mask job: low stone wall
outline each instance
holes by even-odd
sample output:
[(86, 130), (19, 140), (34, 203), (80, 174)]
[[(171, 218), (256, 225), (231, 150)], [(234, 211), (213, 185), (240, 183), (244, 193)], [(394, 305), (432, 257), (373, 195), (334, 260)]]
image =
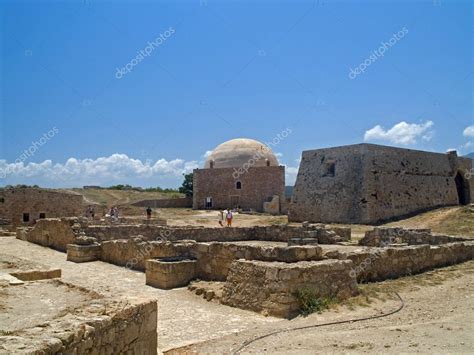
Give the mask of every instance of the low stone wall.
[(386, 279), (419, 273), (431, 269), (455, 264), (470, 260), (474, 258), (474, 241), (470, 242), (458, 242), (439, 245), (435, 246), (425, 245), (400, 247), (378, 248), (372, 248), (356, 252), (339, 254), (338, 258), (352, 260), (354, 264), (354, 268), (351, 272), (362, 282), (381, 281)]
[(239, 260), (232, 263), (227, 281), (225, 284), (222, 299), (222, 303), (232, 306), (247, 309), (269, 315), (287, 318), (299, 314), (300, 305), (295, 293), (299, 290), (309, 289), (313, 291), (316, 297), (322, 298), (327, 297), (335, 297), (339, 299), (344, 299), (357, 294), (357, 285), (355, 277), (351, 277), (352, 262), (348, 260), (331, 260), (290, 263)]
[(164, 258), (148, 259), (146, 262), (146, 284), (155, 287), (165, 289), (169, 289), (187, 286), (190, 281), (196, 278), (196, 260), (184, 257), (173, 257), (171, 258)]
[(206, 280), (225, 281), (232, 262), (238, 259), (269, 261), (277, 261), (291, 263), (301, 261), (322, 260), (322, 249), (318, 246), (298, 246), (288, 247), (284, 246), (270, 247), (215, 242), (207, 243), (200, 243), (189, 241), (181, 243), (159, 242), (146, 242), (138, 240), (115, 240), (101, 243), (101, 260), (145, 272), (145, 263), (147, 259), (179, 256), (197, 259), (196, 272), (197, 277)]
[(377, 227), (372, 230), (366, 232), (364, 237), (359, 241), (359, 245), (383, 247), (391, 244), (402, 243), (406, 243), (409, 245), (416, 245), (425, 244), (436, 245), (460, 241), (467, 241), (467, 238), (442, 235), (433, 235), (430, 229), (407, 229), (395, 227), (393, 228)]
[(193, 201), (192, 197), (185, 197), (183, 198), (159, 199), (145, 200), (139, 201), (132, 204), (134, 206), (142, 207), (161, 208), (192, 208)]
[(301, 227), (284, 225), (280, 226), (220, 228), (192, 227), (168, 227), (142, 224), (140, 225), (84, 226), (83, 230), (86, 235), (97, 238), (97, 240), (102, 241), (133, 238), (139, 235), (145, 239), (151, 241), (160, 241), (165, 240), (169, 241), (192, 240), (200, 242), (225, 241), (240, 241), (259, 240), (268, 241), (287, 242), (289, 238), (302, 236), (305, 230)]
[(67, 247), (67, 260), (78, 263), (93, 261), (100, 259), (101, 247), (99, 244), (84, 245), (68, 244)]
[(66, 252), (67, 244), (71, 244), (75, 242), (76, 237), (68, 221), (57, 218), (58, 219), (42, 219), (38, 220), (34, 227), (27, 232), (23, 232), (21, 229), (19, 234), (17, 234), (17, 238), (29, 241), (30, 242), (55, 249), (61, 251)]
[(120, 304), (116, 305), (109, 304), (106, 308), (107, 314), (103, 314), (104, 305), (98, 308), (96, 313), (85, 312), (76, 310), (73, 317), (70, 312), (67, 319), (59, 318), (49, 323), (47, 328), (39, 328), (25, 329), (14, 336), (6, 336), (0, 337), (0, 348), (5, 349), (7, 353), (50, 354), (136, 354), (153, 355), (157, 354), (157, 301), (149, 301), (144, 303), (133, 305)]

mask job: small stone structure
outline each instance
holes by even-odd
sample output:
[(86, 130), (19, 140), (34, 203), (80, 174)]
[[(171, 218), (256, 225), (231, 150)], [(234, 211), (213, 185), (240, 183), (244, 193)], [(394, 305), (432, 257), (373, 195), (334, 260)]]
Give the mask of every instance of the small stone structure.
[(88, 245), (67, 244), (67, 260), (78, 263), (100, 260), (101, 246), (96, 243)]
[(351, 277), (352, 262), (348, 260), (303, 261), (294, 263), (271, 262), (238, 260), (233, 263), (223, 291), (222, 302), (225, 304), (251, 310), (269, 315), (288, 318), (298, 314), (300, 305), (295, 293), (299, 290), (308, 289), (314, 291), (315, 297), (344, 299), (357, 294), (357, 285), (355, 277)]
[(285, 198), (285, 166), (279, 166), (277, 158), (265, 144), (251, 139), (235, 139), (219, 145), (210, 155), (205, 162), (204, 169), (195, 169), (193, 173), (193, 209), (215, 209), (240, 208), (245, 210), (264, 211), (264, 204), (278, 196), (278, 207), (276, 199), (271, 207), (271, 213), (279, 213), (286, 211)]
[(34, 220), (38, 220), (46, 218), (50, 218), (74, 216), (79, 216), (83, 214), (83, 199), (82, 195), (73, 193), (60, 192), (52, 190), (37, 188), (2, 188), (0, 191), (0, 217), (9, 219), (14, 226), (28, 225), (32, 224)]
[(472, 159), (457, 157), (456, 152), (444, 154), (405, 149), (369, 144), (358, 144), (339, 147), (307, 151), (303, 152), (298, 174), (289, 209), (289, 220), (295, 222), (351, 223), (372, 224), (391, 219), (398, 218), (436, 207), (470, 203), (474, 190), (474, 178), (469, 179), (472, 166)]
[(162, 258), (150, 259), (146, 261), (146, 284), (157, 288), (168, 289), (187, 286), (190, 281), (196, 278), (196, 260), (185, 257), (168, 257)]

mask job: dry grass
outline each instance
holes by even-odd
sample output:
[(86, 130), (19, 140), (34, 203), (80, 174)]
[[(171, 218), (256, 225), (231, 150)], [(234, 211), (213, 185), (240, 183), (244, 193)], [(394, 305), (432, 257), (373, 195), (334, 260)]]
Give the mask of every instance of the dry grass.
[(73, 188), (69, 190), (83, 195), (87, 203), (94, 203), (107, 206), (128, 204), (147, 199), (162, 199), (171, 198), (175, 196), (181, 197), (181, 194), (172, 193), (152, 192), (128, 190), (92, 189)]
[(352, 310), (359, 306), (363, 307), (367, 307), (375, 300), (379, 300), (384, 301), (390, 299), (395, 299), (394, 292), (404, 292), (415, 291), (422, 287), (427, 287), (439, 285), (448, 280), (458, 278), (466, 274), (470, 274), (474, 272), (474, 261), (469, 261), (464, 263), (437, 269), (423, 273), (375, 283), (362, 284), (358, 285), (359, 295), (343, 301), (338, 305), (346, 306), (348, 309)]
[(470, 236), (474, 237), (474, 205), (469, 206), (447, 207), (434, 210), (400, 221), (389, 223), (386, 226), (399, 226), (409, 228), (430, 228), (433, 232), (437, 233), (453, 235)]

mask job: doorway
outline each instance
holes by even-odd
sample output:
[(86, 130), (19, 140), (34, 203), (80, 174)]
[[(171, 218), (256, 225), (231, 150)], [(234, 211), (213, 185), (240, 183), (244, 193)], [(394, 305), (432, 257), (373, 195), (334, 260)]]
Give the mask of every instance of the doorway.
[(236, 195), (231, 195), (230, 198), (231, 208), (240, 208), (240, 196)]
[(470, 203), (470, 190), (469, 181), (463, 177), (462, 173), (458, 172), (455, 178), (456, 187), (457, 191), (459, 204), (464, 205), (466, 205)]

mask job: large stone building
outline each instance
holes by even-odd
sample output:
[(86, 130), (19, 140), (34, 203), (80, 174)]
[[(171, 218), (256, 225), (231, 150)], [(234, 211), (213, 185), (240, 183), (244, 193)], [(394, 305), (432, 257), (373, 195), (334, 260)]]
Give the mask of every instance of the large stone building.
[(331, 223), (363, 223), (372, 224), (405, 216), (440, 206), (463, 204), (468, 204), (472, 199), (474, 185), (471, 177), (472, 163), (471, 159), (458, 157), (455, 151), (444, 154), (420, 151), (369, 144), (359, 144), (332, 148), (304, 151), (302, 157), (289, 211), (289, 220)]
[(239, 208), (264, 212), (278, 213), (285, 209), (285, 168), (279, 165), (278, 160), (269, 147), (257, 141), (250, 139), (233, 139), (220, 145), (210, 154), (205, 163), (204, 169), (195, 169), (193, 176), (193, 209), (214, 209)]
[(60, 192), (45, 189), (35, 188), (5, 188), (0, 190), (0, 218), (11, 220), (13, 225), (27, 225), (38, 219), (60, 217), (81, 216), (83, 213), (83, 197), (79, 194)]

